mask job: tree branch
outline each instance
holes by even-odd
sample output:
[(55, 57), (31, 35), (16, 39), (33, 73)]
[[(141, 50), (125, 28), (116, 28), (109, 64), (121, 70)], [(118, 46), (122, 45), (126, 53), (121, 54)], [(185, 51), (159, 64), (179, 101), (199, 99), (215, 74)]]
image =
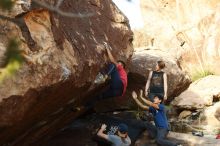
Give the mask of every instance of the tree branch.
[(37, 0), (32, 0), (32, 2), (44, 8), (48, 9), (48, 10), (56, 13), (62, 16), (69, 17), (76, 17), (81, 18), (93, 16), (95, 14), (91, 13), (82, 14), (80, 13), (76, 14), (76, 13), (65, 12), (59, 9), (59, 7), (63, 1), (64, 0), (58, 0), (58, 2), (56, 6), (53, 6), (45, 2), (44, 2)]
[(60, 6), (63, 1), (64, 0), (58, 0), (57, 5), (56, 3), (56, 8), (59, 8)]
[[(74, 17), (81, 18), (93, 16), (95, 14), (91, 13), (82, 14), (80, 13), (76, 14), (76, 13), (65, 12), (59, 9), (60, 5), (62, 4), (63, 0), (58, 0), (58, 1), (56, 5), (57, 6), (53, 6), (45, 2), (44, 2), (37, 0), (32, 0), (32, 2), (44, 8), (49, 10), (50, 11), (54, 12), (62, 16), (69, 17)], [(19, 22), (15, 19), (17, 18), (11, 18), (0, 14), (0, 19), (8, 20), (8, 21), (18, 24)], [(30, 4), (27, 2), (23, 0), (17, 0), (16, 3), (16, 4), (23, 5), (27, 5), (30, 9)]]

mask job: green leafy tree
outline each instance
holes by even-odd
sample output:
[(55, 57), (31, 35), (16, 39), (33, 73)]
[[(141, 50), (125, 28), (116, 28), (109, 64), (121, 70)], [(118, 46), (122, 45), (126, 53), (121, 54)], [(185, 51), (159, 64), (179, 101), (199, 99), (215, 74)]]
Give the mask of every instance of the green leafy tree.
[(2, 82), (7, 76), (11, 76), (12, 75), (19, 69), (22, 64), (24, 60), (21, 54), (21, 51), (19, 49), (19, 44), (20, 44), (16, 39), (13, 39), (9, 40), (9, 42), (7, 46), (7, 49), (5, 53), (6, 58), (5, 58), (4, 62), (3, 66), (4, 65), (2, 69), (1, 68), (0, 77), (0, 82)]
[(14, 4), (15, 3), (11, 0), (0, 0), (0, 8), (4, 10), (11, 10)]
[[(15, 38), (13, 38), (8, 41), (8, 43), (7, 48), (5, 53), (5, 57), (3, 61), (2, 68), (0, 70), (0, 82), (2, 82), (7, 76), (11, 76), (12, 75), (19, 69), (23, 62), (23, 58), (21, 54), (21, 52), (19, 48), (20, 44), (18, 40)], [(3, 10), (7, 11), (11, 10), (14, 4), (14, 1), (10, 0), (0, 0), (0, 8)]]

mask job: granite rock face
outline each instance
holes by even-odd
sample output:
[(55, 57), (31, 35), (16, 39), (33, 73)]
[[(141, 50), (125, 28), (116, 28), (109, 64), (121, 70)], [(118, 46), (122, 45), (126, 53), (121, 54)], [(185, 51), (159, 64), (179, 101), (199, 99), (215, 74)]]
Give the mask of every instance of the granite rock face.
[[(65, 17), (48, 11), (39, 7), (25, 11), (16, 11), (16, 18), (15, 15), (5, 13), (4, 15), (16, 20), (13, 22), (0, 19), (0, 27), (5, 29), (0, 29), (0, 50), (5, 52), (8, 41), (12, 38), (17, 38), (20, 42), (20, 47), (25, 58), (25, 62), (16, 74), (12, 77), (6, 78), (0, 86), (0, 145), (6, 144), (17, 145), (33, 145), (52, 134), (77, 117), (83, 113), (75, 113), (71, 111), (71, 107), (83, 104), (85, 99), (89, 98), (92, 94), (100, 92), (102, 87), (91, 86), (99, 70), (107, 61), (103, 44), (104, 40), (113, 48), (112, 52), (115, 58), (124, 60), (127, 62), (131, 56), (133, 51), (132, 45), (133, 35), (129, 25), (128, 19), (122, 14), (112, 1), (108, 0), (103, 1), (99, 0), (89, 0), (79, 1), (65, 0), (60, 7), (63, 11), (75, 13), (79, 13), (91, 12), (93, 16), (82, 18), (75, 18)], [(47, 0), (48, 4), (54, 4), (54, 1)], [(1, 53), (2, 59), (5, 53)]]

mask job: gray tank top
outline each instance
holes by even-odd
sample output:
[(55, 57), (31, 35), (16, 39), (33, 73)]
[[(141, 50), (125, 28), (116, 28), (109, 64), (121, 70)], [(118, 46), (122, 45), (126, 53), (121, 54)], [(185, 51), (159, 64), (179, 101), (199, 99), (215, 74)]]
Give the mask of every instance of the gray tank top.
[(150, 84), (150, 93), (164, 93), (164, 81), (163, 76), (164, 72), (160, 71), (161, 72), (153, 71)]

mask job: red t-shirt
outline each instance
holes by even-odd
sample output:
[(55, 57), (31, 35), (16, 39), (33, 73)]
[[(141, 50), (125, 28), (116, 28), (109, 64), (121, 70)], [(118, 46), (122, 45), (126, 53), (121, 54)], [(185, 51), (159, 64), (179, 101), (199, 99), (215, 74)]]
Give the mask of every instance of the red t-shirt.
[(124, 95), (127, 87), (127, 74), (125, 70), (122, 65), (117, 65), (117, 69), (120, 77), (122, 81), (124, 87), (122, 97)]

